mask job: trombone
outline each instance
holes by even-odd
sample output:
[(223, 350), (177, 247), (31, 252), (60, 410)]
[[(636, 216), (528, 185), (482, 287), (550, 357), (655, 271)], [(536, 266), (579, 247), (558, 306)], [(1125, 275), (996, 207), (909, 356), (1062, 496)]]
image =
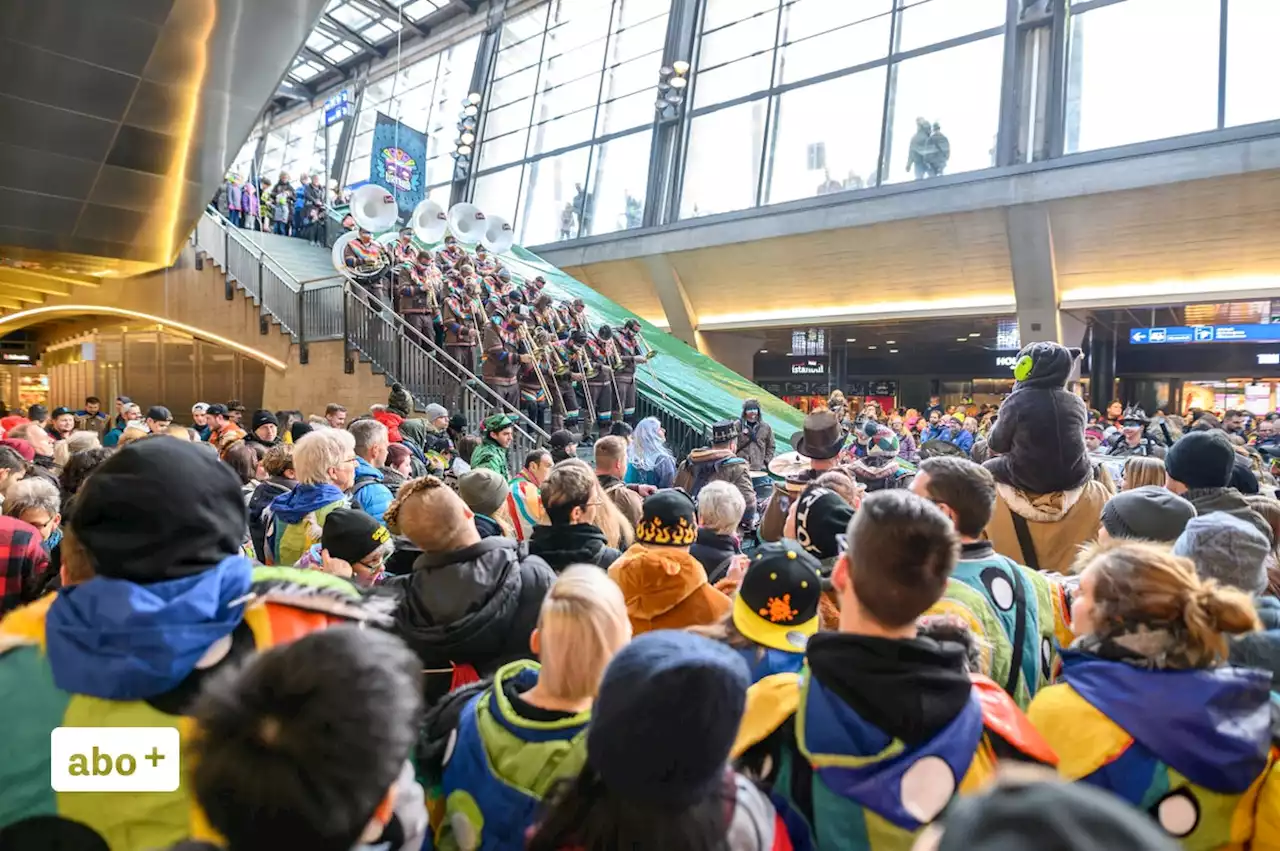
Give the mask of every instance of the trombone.
[(636, 330), (635, 337), (645, 359), (644, 364), (648, 371), (655, 388), (657, 389), (666, 403), (670, 404), (670, 400), (663, 389), (651, 364), (651, 359), (654, 353), (653, 349), (649, 347), (640, 330)]
[(520, 339), (528, 350), (532, 360), (532, 367), (539, 384), (545, 397), (550, 401), (552, 397), (547, 381), (538, 363), (538, 351), (527, 328), (522, 323), (518, 331)]
[[(575, 356), (578, 358), (581, 369), (583, 378), (581, 383), (587, 411), (589, 417), (590, 423), (598, 423), (599, 419), (595, 407), (594, 400), (587, 382), (588, 374), (588, 365), (585, 352), (579, 351)], [(583, 435), (587, 433), (588, 423), (583, 425)]]

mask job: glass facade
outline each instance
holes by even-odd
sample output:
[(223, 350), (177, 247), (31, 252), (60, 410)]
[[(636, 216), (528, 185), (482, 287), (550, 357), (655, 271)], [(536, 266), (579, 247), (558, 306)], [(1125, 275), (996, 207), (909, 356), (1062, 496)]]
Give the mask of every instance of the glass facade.
[(831, 0), (707, 0), (693, 80), (693, 104), (680, 216), (707, 215), (905, 180), (920, 179), (993, 166), (998, 127), (1007, 5), (1004, 0), (866, 0), (856, 3)]
[(377, 113), (382, 113), (427, 136), (426, 182), (431, 196), (441, 200), (431, 190), (447, 185), (451, 180), (454, 164), (451, 155), (461, 103), (468, 94), (479, 45), (479, 36), (451, 45), (438, 53), (366, 85), (353, 139), (347, 174), (347, 183), (357, 183), (368, 179)]
[[(502, 20), (487, 68), (476, 68), (483, 36), (475, 35), (365, 85), (353, 132), (345, 182), (367, 180), (375, 119), (381, 112), (429, 136), (426, 178), (430, 197), (445, 205), (450, 198), (457, 117), (476, 73), (491, 80), (482, 98), (469, 194), (474, 203), (513, 222), (517, 243), (535, 245), (640, 227), (644, 222), (655, 128), (664, 127), (662, 170), (671, 144), (682, 164), (666, 177), (677, 180), (663, 222), (991, 168), (996, 165), (1003, 87), (1023, 84), (1006, 73), (1009, 0), (698, 0), (547, 0)], [(1006, 157), (1021, 162), (1060, 151), (1066, 155), (1280, 118), (1280, 94), (1271, 83), (1268, 36), (1280, 25), (1280, 0), (1061, 0), (1071, 5), (1065, 28), (1066, 78), (1060, 92), (1061, 123), (1035, 114), (1036, 128), (1055, 138), (1027, 154), (1023, 138)], [(298, 62), (342, 61), (343, 51), (378, 43), (447, 5), (447, 0), (331, 0)], [(319, 109), (267, 131), (260, 173), (275, 179), (282, 170), (295, 177), (324, 167), (326, 129)], [(656, 119), (660, 67), (683, 38), (692, 44), (686, 101), (669, 125)], [(1060, 3), (1023, 0), (1019, 38), (1046, 34)], [(668, 33), (672, 4), (698, 13), (688, 34)], [(246, 174), (259, 137), (256, 130), (231, 167)], [(1039, 53), (1018, 49), (1019, 62), (1044, 62)], [(328, 128), (332, 149), (339, 128)]]
[(666, 35), (669, 0), (555, 0), (507, 20), (502, 31), (478, 152), (474, 202), (512, 220), (518, 242), (529, 244), (607, 233), (639, 225), (645, 198), (657, 76)]

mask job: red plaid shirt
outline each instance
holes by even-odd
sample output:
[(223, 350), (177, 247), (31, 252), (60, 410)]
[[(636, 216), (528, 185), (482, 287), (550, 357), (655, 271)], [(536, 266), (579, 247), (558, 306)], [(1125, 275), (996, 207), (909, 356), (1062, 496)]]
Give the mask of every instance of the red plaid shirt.
[(35, 527), (13, 518), (0, 516), (0, 617), (34, 598), (33, 589), (49, 565), (48, 555), (43, 548), (41, 534)]

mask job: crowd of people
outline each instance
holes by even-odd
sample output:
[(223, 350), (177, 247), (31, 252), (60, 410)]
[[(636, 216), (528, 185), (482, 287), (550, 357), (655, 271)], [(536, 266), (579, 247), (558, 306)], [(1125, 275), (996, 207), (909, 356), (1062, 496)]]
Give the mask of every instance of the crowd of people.
[(257, 184), (235, 173), (229, 173), (214, 195), (212, 205), (223, 217), (238, 227), (306, 239), (313, 244), (324, 245), (325, 239), (328, 203), (336, 199), (337, 189), (336, 181), (330, 180), (327, 185), (323, 174), (302, 175), (296, 184), (287, 172), (281, 172), (275, 182), (264, 175)]
[[(899, 432), (877, 411), (813, 411), (782, 456), (757, 402), (712, 429), (709, 445), (676, 459), (655, 418), (592, 440), (561, 428), (546, 446), (512, 458), (513, 416), (499, 413), (473, 425), (436, 403), (419, 408), (401, 386), (368, 411), (248, 412), (237, 402), (194, 405), (189, 420), (118, 397), (113, 413), (90, 397), (81, 410), (32, 408), (0, 418), (0, 542), (8, 549), (0, 594), (0, 789), (0, 847), (146, 849), (534, 849), (538, 851), (1059, 848), (1156, 849), (1273, 848), (1280, 836), (1280, 762), (1272, 687), (1280, 687), (1280, 505), (1246, 461), (1276, 437), (1212, 415), (1149, 437), (1166, 451), (1111, 459), (1086, 447), (1089, 412), (1059, 376), (1070, 350), (1037, 343), (985, 436), (991, 458), (946, 450), (903, 464)], [(176, 791), (135, 795), (51, 792), (50, 733), (60, 726), (174, 726), (182, 732), (184, 781)], [(786, 463), (765, 499), (750, 474)], [(761, 543), (743, 541), (758, 512)]]

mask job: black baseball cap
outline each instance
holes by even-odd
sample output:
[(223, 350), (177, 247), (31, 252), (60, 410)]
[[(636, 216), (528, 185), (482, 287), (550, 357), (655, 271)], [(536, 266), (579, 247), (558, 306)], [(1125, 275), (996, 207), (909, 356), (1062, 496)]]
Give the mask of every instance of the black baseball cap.
[(734, 624), (742, 635), (762, 646), (794, 653), (803, 652), (808, 639), (819, 630), (819, 602), (822, 590), (819, 561), (795, 541), (784, 540), (760, 547), (752, 557), (734, 602), (732, 615)]
[(226, 406), (220, 403), (215, 403), (207, 407), (206, 414), (210, 416), (221, 416), (225, 417), (228, 413), (228, 410)]
[(576, 445), (578, 440), (573, 433), (567, 430), (562, 429), (553, 433), (549, 439), (549, 444), (552, 448), (563, 449), (570, 445)]
[(65, 406), (59, 406), (52, 411), (51, 418), (55, 419), (64, 415), (74, 415), (74, 412), (69, 408)]
[(173, 417), (169, 409), (163, 406), (153, 406), (148, 409), (146, 418), (156, 421), (172, 422)]

